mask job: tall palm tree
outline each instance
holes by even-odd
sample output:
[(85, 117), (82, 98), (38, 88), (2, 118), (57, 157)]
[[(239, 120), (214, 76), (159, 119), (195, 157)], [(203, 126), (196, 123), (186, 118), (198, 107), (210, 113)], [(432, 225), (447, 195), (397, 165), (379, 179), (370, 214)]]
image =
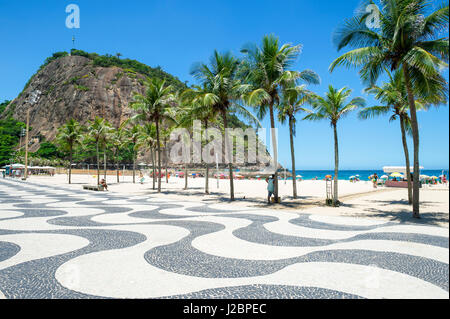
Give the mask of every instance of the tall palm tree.
[(134, 94), (134, 101), (130, 103), (131, 107), (139, 113), (133, 119), (149, 123), (155, 123), (156, 129), (156, 140), (158, 163), (158, 186), (157, 191), (161, 193), (161, 152), (160, 129), (162, 120), (167, 119), (171, 119), (171, 113), (167, 110), (172, 106), (171, 103), (173, 100), (173, 89), (171, 85), (166, 85), (164, 80), (160, 80), (155, 78), (146, 81), (146, 91), (144, 95), (140, 94)]
[[(366, 89), (366, 92), (373, 94), (377, 100), (383, 103), (383, 105), (367, 107), (361, 110), (357, 116), (361, 119), (366, 119), (392, 113), (389, 121), (399, 118), (406, 168), (406, 172), (408, 184), (408, 200), (409, 204), (413, 203), (412, 183), (411, 178), (409, 153), (406, 136), (411, 135), (411, 121), (408, 112), (409, 108), (408, 97), (404, 80), (403, 72), (399, 70), (392, 75), (387, 69), (386, 71), (390, 81), (376, 87), (376, 85)], [(447, 99), (447, 89), (442, 83), (430, 81), (429, 84), (435, 86), (431, 91), (436, 93), (432, 95), (422, 96), (416, 93), (415, 102), (417, 111), (426, 109), (431, 105), (436, 105), (444, 103)]]
[(155, 189), (155, 162), (153, 154), (154, 154), (154, 150), (156, 143), (156, 128), (154, 123), (146, 123), (143, 125), (138, 127), (140, 131), (137, 144), (150, 151), (150, 154), (152, 162), (152, 177), (153, 189)]
[(288, 119), (289, 127), (291, 157), (293, 180), (293, 198), (296, 199), (297, 197), (297, 188), (295, 174), (295, 166), (294, 143), (294, 137), (296, 133), (296, 114), (304, 110), (303, 106), (308, 103), (310, 103), (315, 95), (314, 93), (306, 89), (304, 85), (295, 86), (295, 84), (291, 84), (291, 85), (284, 88), (283, 92), (283, 96), (279, 106), (278, 119), (283, 125)]
[(194, 64), (191, 71), (191, 75), (201, 84), (203, 89), (209, 93), (208, 98), (214, 111), (221, 115), (223, 123), (223, 129), (222, 133), (223, 137), (222, 146), (224, 151), (228, 150), (228, 158), (224, 158), (224, 162), (228, 164), (230, 179), (230, 201), (235, 200), (234, 193), (232, 154), (230, 147), (228, 134), (226, 134), (226, 128), (228, 128), (228, 114), (233, 106), (234, 102), (241, 98), (247, 86), (242, 84), (240, 80), (237, 76), (238, 69), (240, 61), (229, 52), (221, 54), (216, 50), (210, 60), (209, 64), (200, 63)]
[(120, 154), (124, 147), (128, 145), (128, 141), (127, 138), (128, 132), (126, 127), (127, 123), (128, 122), (123, 122), (117, 129), (113, 129), (110, 134), (112, 146), (113, 148), (113, 158), (116, 164), (116, 171), (117, 183), (121, 182), (120, 181), (119, 174), (120, 169), (119, 166), (120, 158)]
[(168, 140), (172, 131), (174, 128), (174, 126), (167, 126), (169, 125), (165, 126), (161, 133), (161, 134), (163, 141), (162, 143), (164, 151), (165, 167), (165, 173), (166, 183), (168, 183), (168, 173), (169, 157), (168, 144)]
[(87, 130), (89, 135), (95, 143), (96, 147), (97, 169), (97, 184), (101, 183), (100, 182), (100, 165), (99, 150), (100, 146), (105, 144), (106, 136), (109, 132), (110, 128), (106, 120), (97, 116), (96, 116), (94, 120), (89, 122)]
[(137, 154), (141, 145), (139, 144), (140, 129), (138, 125), (133, 125), (132, 127), (127, 130), (127, 134), (128, 140), (131, 144), (132, 145), (133, 157), (133, 183), (135, 183), (136, 162)]
[(103, 158), (104, 172), (104, 178), (106, 181), (107, 175), (107, 155), (108, 149), (112, 146), (111, 144), (112, 138), (112, 134), (114, 130), (113, 126), (105, 119), (105, 134), (103, 134), (101, 140), (101, 144), (103, 147), (103, 152), (104, 160)]
[(260, 47), (254, 44), (245, 45), (241, 50), (246, 56), (241, 66), (239, 75), (243, 77), (244, 81), (250, 85), (250, 89), (249, 93), (245, 95), (245, 101), (249, 106), (258, 107), (258, 117), (262, 119), (269, 111), (271, 129), (272, 143), (274, 154), (275, 171), (274, 194), (276, 201), (278, 201), (278, 179), (277, 175), (278, 167), (278, 163), (277, 144), (275, 132), (275, 110), (280, 103), (281, 88), (284, 81), (294, 81), (303, 80), (307, 83), (311, 83), (318, 84), (318, 79), (316, 74), (309, 70), (298, 72), (288, 70), (293, 66), (301, 51), (302, 45), (281, 44), (278, 38), (272, 34), (264, 36)]
[(403, 73), (408, 98), (414, 149), (413, 200), (413, 217), (420, 218), (419, 209), (419, 167), (419, 133), (414, 92), (419, 92), (423, 95), (429, 94), (433, 87), (428, 85), (428, 81), (446, 82), (440, 74), (443, 69), (448, 68), (449, 54), (449, 37), (441, 37), (442, 32), (448, 31), (449, 15), (449, 3), (441, 5), (438, 9), (434, 9), (431, 2), (426, 0), (381, 0), (382, 7), (379, 14), (380, 26), (378, 31), (369, 29), (365, 22), (369, 15), (362, 10), (352, 19), (347, 20), (344, 24), (336, 33), (336, 43), (339, 50), (345, 47), (355, 48), (338, 58), (330, 65), (330, 72), (340, 65), (351, 67), (359, 67), (361, 79), (373, 86), (385, 67), (392, 71), (400, 69)]
[(304, 117), (305, 120), (317, 121), (318, 120), (328, 120), (333, 129), (334, 135), (335, 164), (334, 175), (334, 183), (333, 206), (338, 206), (339, 203), (338, 198), (338, 178), (339, 156), (338, 145), (337, 124), (339, 120), (355, 109), (365, 107), (365, 100), (360, 97), (353, 98), (349, 103), (345, 103), (351, 94), (352, 90), (344, 87), (337, 91), (332, 85), (329, 85), (328, 90), (324, 96), (326, 97), (316, 96), (312, 104), (313, 110), (309, 110), (305, 109), (309, 114)]
[(82, 133), (82, 127), (77, 121), (72, 118), (67, 121), (64, 125), (59, 128), (56, 138), (58, 144), (60, 144), (63, 149), (69, 151), (69, 184), (71, 184), (71, 178), (73, 154), (73, 150), (76, 145), (81, 141)]

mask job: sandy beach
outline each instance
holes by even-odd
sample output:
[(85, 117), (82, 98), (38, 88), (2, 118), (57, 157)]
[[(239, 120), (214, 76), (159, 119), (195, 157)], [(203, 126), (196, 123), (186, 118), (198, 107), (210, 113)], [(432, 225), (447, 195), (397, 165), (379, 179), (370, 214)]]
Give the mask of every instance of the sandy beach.
[[(292, 180), (279, 180), (279, 193), (281, 197), (281, 204), (271, 204), (270, 208), (294, 211), (297, 210), (319, 215), (332, 216), (368, 217), (373, 218), (442, 226), (448, 228), (449, 222), (449, 188), (445, 185), (424, 186), (421, 190), (421, 220), (414, 220), (410, 217), (412, 208), (407, 204), (407, 189), (380, 187), (374, 189), (370, 181), (361, 181), (354, 183), (344, 180), (339, 181), (339, 195), (342, 205), (337, 208), (325, 206), (324, 202), (326, 195), (326, 182), (321, 180), (311, 180), (297, 181), (297, 187), (299, 198), (295, 200), (292, 197)], [(205, 179), (201, 177), (194, 178), (188, 177), (188, 189), (184, 190), (185, 182), (184, 178), (170, 177), (167, 184), (164, 177), (161, 184), (162, 192), (156, 196), (173, 200), (228, 204), (237, 207), (257, 207), (266, 208), (267, 185), (264, 180), (234, 180), (236, 201), (229, 202), (229, 180), (221, 179), (217, 182), (214, 178), (209, 178), (209, 185), (210, 195), (204, 192)], [(144, 183), (140, 185), (138, 175), (134, 185), (131, 176), (120, 176), (120, 183), (117, 183), (116, 176), (107, 175), (107, 182), (109, 186), (109, 191), (129, 195), (154, 195), (158, 192), (152, 189), (152, 178), (146, 177)], [(48, 176), (33, 176), (29, 177), (30, 182), (62, 186), (81, 190), (83, 184), (95, 185), (97, 179), (91, 175), (72, 175), (72, 185), (67, 184), (68, 178), (66, 174), (58, 174), (52, 177)]]

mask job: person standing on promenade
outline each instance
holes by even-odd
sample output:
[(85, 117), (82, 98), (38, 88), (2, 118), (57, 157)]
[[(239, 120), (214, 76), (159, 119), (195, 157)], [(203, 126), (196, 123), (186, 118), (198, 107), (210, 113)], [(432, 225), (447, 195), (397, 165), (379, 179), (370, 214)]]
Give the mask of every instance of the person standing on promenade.
[(274, 193), (274, 175), (270, 175), (272, 176), (266, 178), (266, 181), (268, 184), (267, 188), (268, 192), (268, 204), (271, 204), (271, 198)]

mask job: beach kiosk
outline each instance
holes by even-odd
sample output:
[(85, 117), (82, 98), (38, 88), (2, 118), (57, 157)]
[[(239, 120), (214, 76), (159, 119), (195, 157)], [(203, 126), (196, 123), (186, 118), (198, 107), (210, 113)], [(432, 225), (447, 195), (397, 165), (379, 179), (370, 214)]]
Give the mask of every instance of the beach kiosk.
[[(28, 174), (31, 175), (47, 175), (54, 176), (56, 173), (56, 169), (55, 167), (47, 166), (28, 166)], [(10, 164), (12, 165), (7, 165), (1, 168), (5, 169), (5, 176), (16, 177), (21, 177), (24, 175), (25, 165), (21, 164)]]
[(12, 165), (7, 165), (3, 167), (5, 170), (5, 174), (6, 176), (15, 177), (19, 177), (23, 176), (25, 165), (21, 164), (10, 164)]
[[(383, 171), (389, 178), (385, 183), (386, 188), (387, 187), (393, 187), (406, 188), (408, 187), (406, 170), (406, 166), (385, 166), (384, 168), (383, 166)], [(410, 171), (412, 175), (413, 169), (413, 167), (410, 167)], [(424, 169), (422, 168), (424, 167), (420, 166), (420, 170)]]

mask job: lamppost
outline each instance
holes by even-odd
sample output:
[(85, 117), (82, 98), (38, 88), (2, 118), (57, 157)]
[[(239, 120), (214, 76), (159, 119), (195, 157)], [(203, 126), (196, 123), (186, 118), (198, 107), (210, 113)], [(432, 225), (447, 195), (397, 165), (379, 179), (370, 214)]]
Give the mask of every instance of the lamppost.
[(25, 164), (24, 175), (22, 179), (25, 180), (27, 179), (28, 171), (28, 148), (29, 122), (29, 117), (30, 109), (27, 110), (26, 124), (26, 128), (25, 147)]

